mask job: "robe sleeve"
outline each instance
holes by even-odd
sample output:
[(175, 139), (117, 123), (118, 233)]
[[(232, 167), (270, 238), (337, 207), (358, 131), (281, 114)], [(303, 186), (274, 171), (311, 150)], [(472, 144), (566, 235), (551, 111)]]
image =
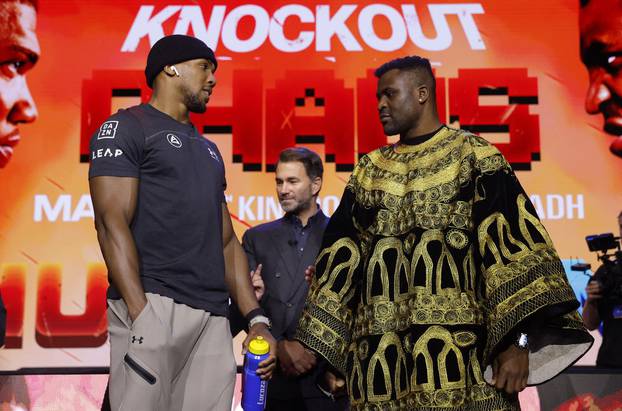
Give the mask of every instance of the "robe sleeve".
[(507, 348), (507, 341), (513, 341), (517, 332), (530, 329), (529, 338), (530, 348), (528, 385), (539, 384), (552, 378), (579, 359), (591, 346), (593, 339), (585, 329), (577, 310), (579, 304), (568, 282), (563, 266), (548, 234), (539, 219), (534, 208), (508, 163), (494, 147), (487, 147), (487, 153), (476, 160), (475, 196), (473, 210), (473, 216), (477, 242), (476, 261), (482, 275), (482, 289), (487, 335), (484, 351), (485, 379), (490, 382), (492, 377), (492, 362), (498, 353)]
[[(355, 297), (360, 286), (361, 271), (364, 264), (356, 218), (358, 207), (352, 187), (348, 185), (344, 192), (339, 206), (330, 219), (324, 233), (322, 244), (316, 263), (316, 271), (298, 325), (295, 338), (324, 358), (332, 367), (346, 376), (346, 358), (353, 334), (354, 321), (353, 317), (358, 301)], [(355, 179), (351, 178), (349, 184)]]

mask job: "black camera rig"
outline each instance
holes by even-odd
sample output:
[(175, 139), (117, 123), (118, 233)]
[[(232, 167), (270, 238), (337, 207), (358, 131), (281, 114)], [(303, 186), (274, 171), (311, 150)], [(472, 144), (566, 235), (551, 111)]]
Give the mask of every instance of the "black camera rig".
[[(589, 281), (599, 281), (603, 290), (603, 301), (614, 304), (618, 304), (622, 303), (622, 253), (620, 245), (620, 237), (613, 236), (613, 233), (606, 233), (602, 234), (585, 236), (589, 251), (597, 253), (598, 260), (602, 263), (594, 273)], [(581, 263), (571, 265), (572, 270), (585, 272), (591, 268), (591, 264)], [(610, 254), (610, 250), (616, 250)]]

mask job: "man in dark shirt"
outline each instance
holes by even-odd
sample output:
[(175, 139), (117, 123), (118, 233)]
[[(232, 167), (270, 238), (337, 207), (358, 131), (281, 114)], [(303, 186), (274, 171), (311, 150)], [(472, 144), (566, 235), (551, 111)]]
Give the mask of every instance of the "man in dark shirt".
[(260, 304), (272, 320), (272, 334), (279, 342), (278, 358), (280, 366), (270, 384), (268, 391), (267, 411), (345, 410), (348, 402), (345, 398), (333, 403), (317, 385), (316, 357), (298, 344), (291, 344), (308, 290), (305, 274), (309, 274), (320, 247), (321, 241), (328, 219), (316, 203), (322, 182), (323, 167), (320, 157), (309, 149), (298, 147), (284, 150), (280, 155), (275, 174), (276, 186), (279, 201), (286, 214), (283, 218), (251, 228), (245, 232), (242, 243), (254, 272), (261, 272), (265, 287), (265, 292)]
[[(602, 322), (602, 341), (595, 364), (600, 367), (615, 368), (622, 367), (622, 352), (620, 348), (622, 344), (622, 266), (618, 263), (611, 261), (599, 267), (590, 280), (586, 288), (587, 299), (583, 308), (583, 322), (587, 329), (592, 330), (599, 328)], [(618, 216), (618, 224), (622, 235), (622, 211)]]
[(216, 82), (214, 77), (217, 61), (212, 51), (201, 41), (190, 36), (172, 35), (155, 42), (149, 54), (145, 71), (148, 85), (154, 89), (150, 102), (118, 112), (102, 124), (91, 139), (91, 165), (89, 174), (98, 238), (109, 273), (108, 314), (111, 355), (109, 389), (110, 405), (113, 410), (230, 410), (236, 371), (227, 316), (229, 295), (235, 300), (251, 326), (245, 345), (255, 336), (263, 336), (271, 345), (270, 357), (262, 363), (257, 374), (269, 379), (275, 366), (276, 342), (268, 330), (269, 321), (258, 306), (250, 281), (246, 256), (234, 232), (224, 197), (225, 171), (222, 158), (215, 144), (204, 138), (190, 122), (189, 112), (203, 113)]

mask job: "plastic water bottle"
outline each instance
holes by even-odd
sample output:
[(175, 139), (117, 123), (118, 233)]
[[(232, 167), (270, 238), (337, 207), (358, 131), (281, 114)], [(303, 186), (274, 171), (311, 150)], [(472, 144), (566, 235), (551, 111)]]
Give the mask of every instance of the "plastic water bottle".
[(261, 379), (255, 372), (258, 368), (258, 364), (268, 358), (270, 347), (267, 341), (259, 335), (250, 341), (248, 350), (245, 356), (245, 360), (242, 385), (243, 383), (242, 407), (244, 411), (263, 411), (265, 407), (268, 387), (267, 381)]

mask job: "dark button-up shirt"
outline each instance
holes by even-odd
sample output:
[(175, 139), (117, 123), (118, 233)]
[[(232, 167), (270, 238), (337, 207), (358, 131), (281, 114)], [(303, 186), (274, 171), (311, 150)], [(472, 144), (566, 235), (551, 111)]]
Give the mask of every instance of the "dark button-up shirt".
[(308, 219), (306, 226), (303, 227), (302, 223), (299, 217), (293, 214), (286, 214), (285, 220), (290, 224), (292, 232), (292, 239), (289, 243), (296, 248), (298, 255), (302, 257), (311, 229), (311, 227), (318, 223), (319, 217), (321, 212), (318, 205), (318, 212)]

